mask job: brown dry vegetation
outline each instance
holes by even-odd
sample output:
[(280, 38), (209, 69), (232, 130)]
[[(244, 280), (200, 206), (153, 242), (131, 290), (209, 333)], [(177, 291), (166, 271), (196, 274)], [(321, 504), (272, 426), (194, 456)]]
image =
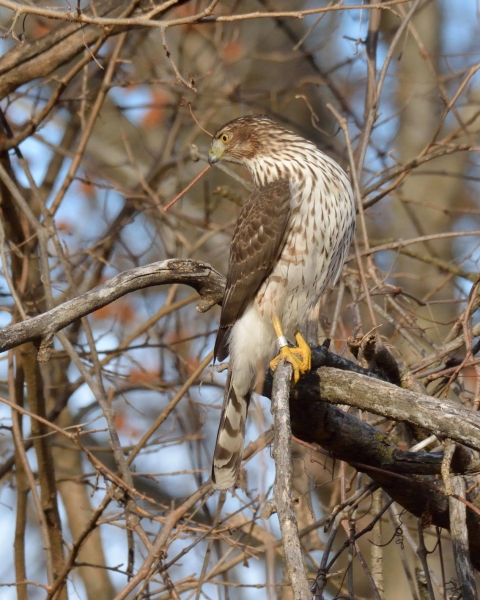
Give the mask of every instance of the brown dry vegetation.
[(303, 325), (312, 347), (332, 340), (315, 354), (314, 371), (291, 392), (294, 521), (299, 525), (302, 562), (314, 598), (476, 599), (473, 567), (480, 568), (480, 506), (478, 481), (480, 440), (479, 278), (479, 213), (480, 56), (477, 3), (427, 0), (395, 0), (352, 3), (254, 0), (93, 0), (89, 2), (0, 0), (3, 33), (0, 82), (3, 115), (0, 130), (1, 369), (0, 374), (1, 531), (0, 595), (8, 599), (63, 599), (294, 598), (285, 558), (291, 539), (282, 539), (273, 507), (275, 467), (271, 452), (270, 378), (250, 409), (244, 481), (234, 494), (213, 493), (208, 480), (225, 374), (209, 368), (230, 239), (239, 209), (251, 186), (244, 171), (222, 165), (211, 170), (167, 213), (161, 209), (205, 167), (209, 138), (198, 124), (211, 133), (231, 117), (264, 112), (313, 141), (345, 167), (354, 185), (358, 208), (357, 237), (340, 281)]

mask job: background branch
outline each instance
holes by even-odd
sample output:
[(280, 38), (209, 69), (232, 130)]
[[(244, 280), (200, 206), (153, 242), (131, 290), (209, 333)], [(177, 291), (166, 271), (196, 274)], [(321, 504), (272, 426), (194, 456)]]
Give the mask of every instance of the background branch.
[[(477, 409), (480, 405), (480, 297), (476, 278), (480, 268), (479, 53), (476, 0), (461, 3), (393, 0), (349, 3), (267, 0), (226, 3), (215, 0), (89, 0), (64, 2), (0, 0), (2, 51), (0, 58), (0, 349), (11, 348), (8, 360), (0, 361), (1, 524), (7, 539), (0, 561), (0, 595), (8, 600), (78, 595), (84, 600), (132, 596), (165, 599), (186, 595), (292, 600), (293, 591), (282, 574), (289, 549), (263, 519), (273, 498), (274, 462), (267, 448), (273, 437), (270, 403), (257, 395), (252, 399), (246, 434), (254, 442), (245, 450), (244, 476), (233, 493), (212, 496), (208, 481), (225, 375), (222, 366), (208, 370), (219, 310), (204, 312), (222, 300), (228, 248), (239, 211), (252, 185), (238, 168), (212, 168), (199, 180), (194, 179), (206, 164), (211, 133), (231, 119), (249, 113), (266, 114), (309, 139), (352, 174), (359, 211), (355, 259), (347, 262), (338, 287), (327, 292), (300, 328), (315, 350), (313, 371), (291, 392), (291, 455), (290, 519), (298, 522), (297, 562), (325, 597), (442, 597), (469, 593), (471, 574), (465, 551), (455, 566), (452, 537), (469, 546), (473, 568), (480, 566), (479, 517), (480, 499)], [(446, 496), (452, 472), (466, 491)], [(451, 522), (449, 503), (466, 511)], [(167, 214), (161, 208), (184, 190), (180, 199)]]
[[(466, 515), (467, 509), (464, 503), (460, 502), (456, 497), (449, 496), (450, 523), (455, 561), (457, 572), (457, 576), (461, 586), (463, 600), (477, 600), (477, 595), (475, 577), (471, 564), (468, 537), (468, 533), (466, 525)], [(453, 495), (466, 499), (466, 488), (464, 478), (458, 476), (454, 476), (451, 483)]]
[(198, 291), (201, 298), (196, 310), (204, 312), (222, 300), (224, 288), (224, 278), (209, 265), (197, 261), (172, 259), (132, 269), (121, 273), (110, 280), (77, 297), (62, 304), (40, 315), (7, 327), (0, 331), (0, 352), (17, 346), (26, 342), (44, 340), (50, 344), (54, 334), (79, 319), (109, 304), (128, 293), (153, 286), (159, 285), (181, 283), (189, 285)]

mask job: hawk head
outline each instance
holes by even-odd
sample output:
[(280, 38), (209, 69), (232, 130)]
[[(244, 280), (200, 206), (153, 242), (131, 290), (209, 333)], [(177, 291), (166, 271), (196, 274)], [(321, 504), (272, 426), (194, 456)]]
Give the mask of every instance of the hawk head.
[(209, 164), (213, 165), (220, 160), (224, 160), (244, 165), (252, 158), (271, 155), (272, 145), (277, 133), (283, 131), (270, 117), (263, 115), (251, 115), (232, 120), (223, 126), (214, 134), (209, 152)]

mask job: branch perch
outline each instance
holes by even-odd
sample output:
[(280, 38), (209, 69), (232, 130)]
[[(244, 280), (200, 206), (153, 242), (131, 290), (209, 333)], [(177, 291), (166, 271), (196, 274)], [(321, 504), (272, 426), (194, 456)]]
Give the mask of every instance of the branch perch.
[(123, 272), (104, 283), (81, 295), (58, 306), (51, 310), (22, 322), (7, 327), (0, 331), (0, 353), (32, 340), (37, 343), (42, 340), (50, 341), (53, 335), (77, 320), (109, 304), (130, 292), (154, 286), (177, 283), (186, 284), (194, 288), (201, 297), (197, 307), (197, 312), (205, 312), (216, 304), (220, 304), (223, 298), (225, 281), (223, 276), (206, 263), (190, 260), (171, 259), (128, 270)]
[[(354, 404), (351, 384), (352, 376), (356, 377), (355, 397), (358, 405), (369, 395), (374, 396), (386, 414), (395, 412), (395, 397), (382, 397), (381, 389), (385, 387), (401, 392), (406, 391), (373, 378), (328, 367), (318, 369), (318, 365), (339, 362), (345, 370), (349, 361), (330, 353), (324, 347), (313, 350), (312, 363), (318, 371), (307, 374), (290, 392), (290, 408), (292, 432), (298, 438), (308, 443), (317, 444), (330, 454), (333, 459), (344, 460), (359, 470), (368, 474), (389, 496), (414, 515), (420, 518), (426, 510), (433, 524), (446, 529), (450, 527), (448, 497), (443, 489), (443, 482), (425, 474), (441, 473), (443, 453), (429, 453), (401, 451), (383, 434), (373, 427), (350, 414), (339, 409), (329, 401)], [(469, 509), (466, 516), (471, 560), (476, 569), (480, 569), (480, 540), (478, 533), (480, 526), (479, 514)], [(453, 458), (451, 469), (454, 473), (479, 472), (478, 462), (464, 449), (458, 447)], [(335, 397), (326, 395), (327, 387), (321, 389), (319, 374), (326, 380), (325, 373), (337, 384)], [(268, 378), (263, 391), (266, 396), (271, 397), (271, 378)], [(468, 415), (473, 412), (459, 406), (458, 409)], [(437, 400), (429, 397), (414, 394), (424, 399)], [(405, 476), (406, 473), (424, 475)], [(341, 397), (340, 388), (346, 394)], [(378, 388), (381, 393), (372, 392)], [(355, 369), (360, 370), (359, 366), (353, 365)], [(427, 411), (426, 406), (419, 409)]]
[(312, 595), (309, 588), (299, 537), (298, 525), (292, 502), (293, 472), (291, 458), (291, 430), (289, 405), (290, 385), (292, 374), (292, 365), (281, 362), (276, 370), (273, 383), (271, 410), (274, 418), (274, 447), (273, 454), (275, 462), (275, 470), (274, 495), (280, 527), (286, 565), (293, 593), (293, 597), (297, 600), (310, 600)]
[(452, 439), (475, 450), (480, 451), (480, 414), (464, 407), (460, 404), (448, 399), (440, 399), (403, 389), (385, 382), (374, 381), (370, 378), (356, 373), (346, 373), (339, 379), (336, 370), (326, 367), (322, 367), (319, 372), (320, 377), (319, 390), (321, 397), (333, 403), (345, 404), (398, 421), (404, 421), (423, 427), (436, 435)]

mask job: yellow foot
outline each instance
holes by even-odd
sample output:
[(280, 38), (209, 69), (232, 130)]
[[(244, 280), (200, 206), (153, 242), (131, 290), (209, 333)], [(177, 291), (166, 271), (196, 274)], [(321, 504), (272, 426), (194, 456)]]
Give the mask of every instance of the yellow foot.
[(295, 335), (297, 346), (292, 348), (287, 346), (283, 346), (280, 351), (279, 355), (270, 362), (270, 368), (274, 371), (282, 359), (293, 365), (292, 388), (299, 381), (300, 377), (311, 369), (311, 349), (298, 331)]

